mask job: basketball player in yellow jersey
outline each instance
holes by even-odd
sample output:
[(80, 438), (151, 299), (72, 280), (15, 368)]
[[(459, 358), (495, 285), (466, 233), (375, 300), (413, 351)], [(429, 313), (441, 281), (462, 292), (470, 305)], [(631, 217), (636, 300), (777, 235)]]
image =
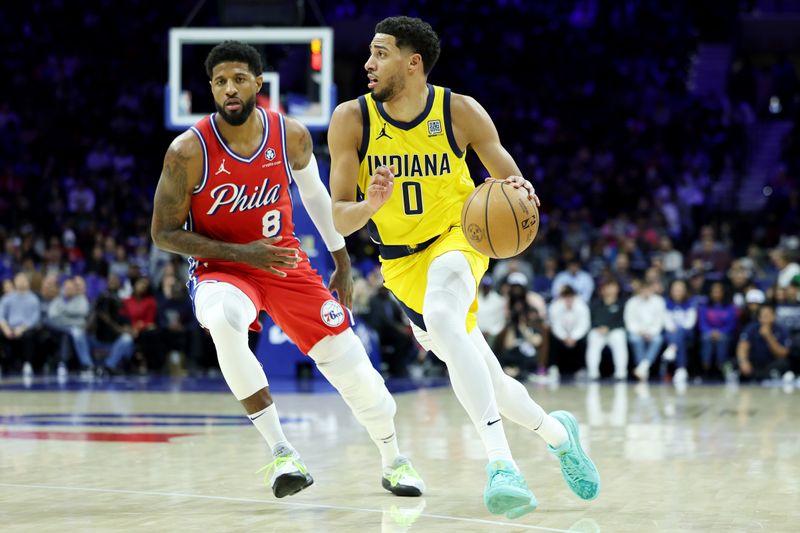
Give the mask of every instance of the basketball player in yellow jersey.
[(385, 285), (403, 305), (419, 342), (446, 363), (455, 393), (477, 429), (489, 459), (484, 500), (490, 512), (515, 518), (536, 509), (537, 503), (513, 459), (505, 436), (501, 415), (539, 434), (560, 460), (563, 477), (571, 489), (582, 499), (595, 499), (599, 490), (599, 472), (580, 446), (578, 424), (570, 413), (560, 410), (549, 415), (531, 399), (523, 385), (505, 374), (475, 323), (477, 286), (488, 265), (488, 259), (468, 246), (459, 226), (463, 203), (474, 187), (464, 160), (466, 146), (473, 148), (492, 176), (500, 177), (517, 188), (524, 187), (533, 201), (539, 202), (532, 187), (501, 143), (492, 120), (476, 100), (427, 83), (427, 76), (439, 56), (439, 38), (429, 24), (411, 17), (391, 17), (380, 22), (369, 48), (371, 54), (365, 65), (370, 93), (339, 105), (332, 116), (328, 138), (332, 162), (330, 183), (335, 229), (347, 236), (369, 223), (371, 237), (379, 243)]

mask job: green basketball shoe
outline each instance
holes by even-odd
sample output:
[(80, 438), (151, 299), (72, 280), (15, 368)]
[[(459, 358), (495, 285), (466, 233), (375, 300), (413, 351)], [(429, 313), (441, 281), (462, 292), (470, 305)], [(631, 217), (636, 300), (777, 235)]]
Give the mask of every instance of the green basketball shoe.
[(592, 500), (598, 496), (600, 485), (600, 480), (597, 468), (581, 447), (579, 436), (579, 427), (575, 418), (571, 413), (562, 410), (549, 413), (565, 426), (570, 439), (556, 449), (548, 445), (548, 450), (559, 459), (563, 477), (570, 489), (580, 498), (586, 500)]
[(488, 478), (484, 493), (484, 501), (487, 508), (492, 514), (505, 514), (509, 518), (517, 518), (534, 510), (537, 505), (536, 499), (521, 474), (510, 461), (499, 460), (488, 463), (486, 467)]

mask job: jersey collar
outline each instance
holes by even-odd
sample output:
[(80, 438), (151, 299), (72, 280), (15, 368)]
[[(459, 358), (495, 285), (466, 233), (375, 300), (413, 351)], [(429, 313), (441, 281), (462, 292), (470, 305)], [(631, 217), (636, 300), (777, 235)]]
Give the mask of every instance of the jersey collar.
[(384, 120), (391, 125), (403, 130), (409, 130), (420, 124), (429, 114), (432, 108), (435, 94), (433, 86), (431, 84), (427, 84), (428, 90), (428, 96), (425, 108), (415, 119), (409, 122), (402, 122), (391, 118), (384, 108), (383, 103), (376, 100), (376, 106), (379, 113)]
[(215, 117), (216, 113), (210, 117), (210, 122), (214, 133), (218, 141), (223, 148), (230, 156), (239, 161), (246, 163), (250, 163), (255, 160), (258, 155), (263, 151), (269, 136), (269, 126), (268, 119), (264, 110), (260, 107), (256, 107), (256, 109), (261, 115), (264, 126), (262, 136), (262, 140), (258, 149), (253, 153), (251, 157), (246, 158), (237, 154), (226, 144), (217, 127), (215, 121)]

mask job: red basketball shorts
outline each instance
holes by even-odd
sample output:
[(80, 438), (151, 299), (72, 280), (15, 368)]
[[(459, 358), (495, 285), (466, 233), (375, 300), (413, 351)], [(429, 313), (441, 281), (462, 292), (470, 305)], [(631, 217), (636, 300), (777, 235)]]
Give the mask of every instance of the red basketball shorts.
[[(302, 352), (307, 354), (312, 347), (325, 337), (340, 334), (353, 325), (352, 314), (337, 301), (323, 283), (322, 279), (311, 266), (306, 258), (296, 269), (286, 269), (287, 276), (283, 278), (266, 272), (256, 274), (252, 269), (238, 269), (227, 264), (216, 269), (212, 263), (205, 263), (198, 268), (189, 284), (192, 298), (197, 286), (205, 281), (227, 282), (238, 288), (249, 297), (258, 311), (265, 311)], [(254, 331), (260, 331), (260, 326), (256, 320), (249, 328)]]

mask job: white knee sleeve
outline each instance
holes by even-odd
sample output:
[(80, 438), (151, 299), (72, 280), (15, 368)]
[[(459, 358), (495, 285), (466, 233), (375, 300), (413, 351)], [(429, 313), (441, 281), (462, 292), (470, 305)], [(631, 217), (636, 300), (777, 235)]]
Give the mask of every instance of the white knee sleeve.
[(448, 345), (452, 343), (452, 334), (466, 335), (466, 318), (476, 293), (475, 281), (469, 264), (461, 251), (452, 251), (444, 254), (433, 261), (428, 272), (428, 280), (423, 307), (423, 314), (429, 338), (434, 347), (446, 348), (442, 350), (434, 350), (437, 356), (446, 362), (449, 357)]
[(309, 352), (309, 356), (314, 360), (323, 376), (337, 389), (357, 419), (367, 430), (373, 439), (386, 437), (394, 431), (393, 418), (396, 411), (396, 403), (387, 390), (382, 377), (372, 365), (362, 344), (351, 328), (339, 334), (321, 339)]
[(481, 354), (471, 343), (466, 330), (466, 318), (476, 293), (476, 283), (469, 264), (461, 251), (451, 251), (433, 260), (428, 271), (428, 279), (423, 307), (423, 315), (427, 332), (414, 329), (415, 334), (422, 345), (430, 349), (447, 365), (450, 378), (455, 394), (480, 432), (488, 422), (498, 418), (497, 409), (490, 375)]
[(434, 353), (437, 351), (434, 344), (429, 332), (423, 330), (417, 326), (413, 323), (411, 323), (411, 328), (414, 335), (416, 339), (422, 347), (426, 350)]
[(239, 401), (251, 396), (268, 385), (263, 369), (248, 346), (248, 328), (257, 316), (256, 308), (250, 299), (238, 288), (228, 283), (219, 282), (200, 284), (195, 293), (195, 309), (198, 320), (211, 334), (216, 348), (221, 371), (231, 390)]

